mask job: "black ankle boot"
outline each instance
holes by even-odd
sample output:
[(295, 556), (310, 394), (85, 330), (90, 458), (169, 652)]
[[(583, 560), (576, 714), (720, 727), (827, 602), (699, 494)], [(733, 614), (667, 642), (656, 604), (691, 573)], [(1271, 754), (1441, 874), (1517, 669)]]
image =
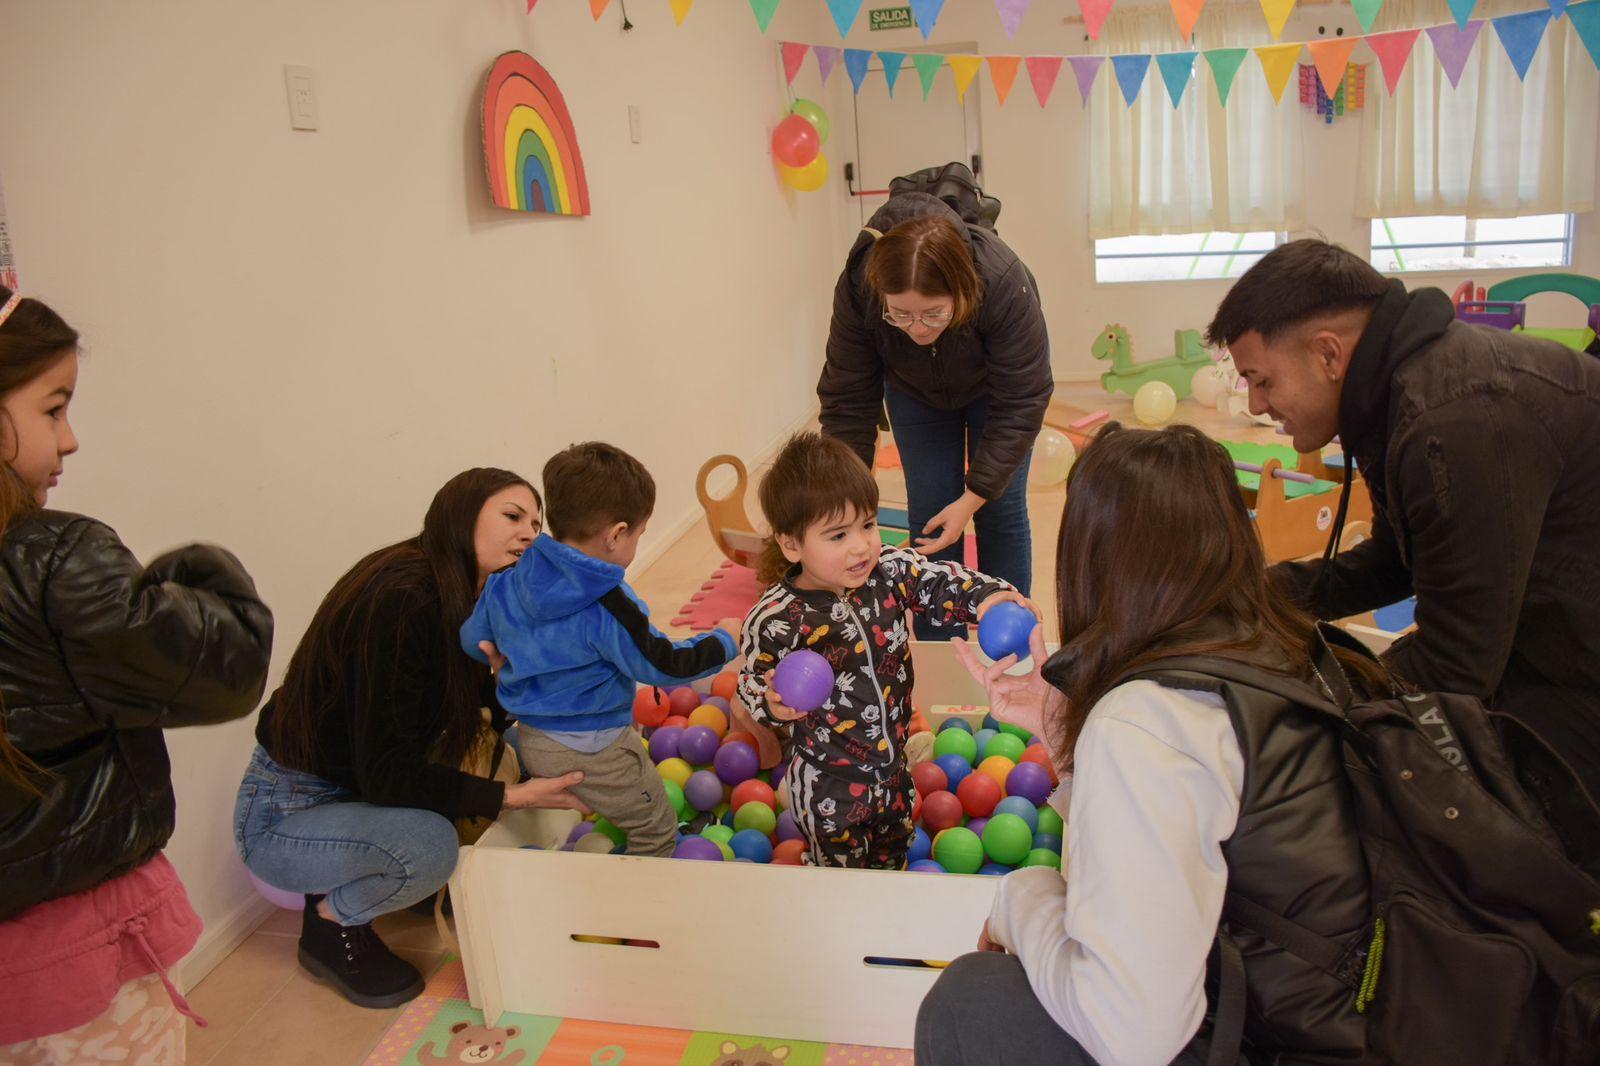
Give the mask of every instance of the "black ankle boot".
[(307, 895), (298, 954), (300, 964), (309, 972), (333, 985), (350, 1001), (360, 1006), (378, 1009), (394, 1007), (413, 999), (424, 990), (424, 982), (418, 970), (392, 953), (368, 925), (342, 926), (319, 916), (316, 907), (322, 896)]

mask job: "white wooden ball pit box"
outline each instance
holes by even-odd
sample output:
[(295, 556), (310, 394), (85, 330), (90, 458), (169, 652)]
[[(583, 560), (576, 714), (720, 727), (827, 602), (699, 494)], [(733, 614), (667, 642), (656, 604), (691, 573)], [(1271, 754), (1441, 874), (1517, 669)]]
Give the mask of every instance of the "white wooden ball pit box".
[[(911, 1048), (917, 1008), (940, 971), (933, 968), (868, 965), (866, 957), (947, 961), (972, 950), (991, 907), (998, 878), (605, 856), (557, 850), (578, 820), (576, 813), (528, 810), (505, 815), (474, 846), (464, 847), (450, 886), (470, 1000), (493, 1026), (511, 1012), (672, 1028), (903, 1048)], [(916, 705), (985, 705), (988, 699), (943, 643), (927, 643), (913, 651)], [(576, 941), (575, 935), (653, 941), (659, 948)], [(527, 843), (551, 850), (522, 850)]]

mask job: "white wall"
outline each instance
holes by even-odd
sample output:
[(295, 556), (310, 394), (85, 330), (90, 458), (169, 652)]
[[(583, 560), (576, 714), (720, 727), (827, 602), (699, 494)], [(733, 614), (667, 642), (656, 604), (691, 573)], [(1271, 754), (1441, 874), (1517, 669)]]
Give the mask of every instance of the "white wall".
[[(522, 0), (297, 0), (247, 5), (198, 0), (142, 0), (134, 4), (8, 0), (0, 8), (0, 170), (24, 291), (47, 300), (84, 334), (88, 353), (74, 414), (83, 444), (52, 504), (105, 517), (140, 554), (196, 537), (228, 544), (246, 561), (278, 618), (274, 686), (311, 612), (334, 579), (367, 550), (415, 532), (435, 487), (467, 465), (505, 465), (535, 479), (549, 453), (579, 438), (608, 438), (645, 459), (660, 484), (654, 546), (697, 514), (692, 481), (701, 461), (722, 450), (755, 455), (810, 411), (842, 233), (826, 194), (794, 194), (775, 181), (765, 143), (786, 102), (776, 56), (743, 3), (703, 1), (679, 30), (665, 3), (630, 3), (635, 29), (624, 37), (617, 5), (596, 25), (582, 3), (548, 0), (529, 18)], [(569, 103), (585, 158), (595, 214), (586, 220), (516, 215), (490, 205), (478, 135), (481, 85), (496, 54), (525, 49), (549, 68)], [(170, 736), (181, 816), (171, 852), (212, 935), (240, 932), (254, 900), (230, 841), (232, 796), (252, 743), (250, 721)], [(321, 131), (291, 131), (282, 64), (313, 66), (320, 95)], [(825, 9), (790, 2), (772, 25), (773, 35), (818, 36)], [(642, 107), (642, 144), (628, 142), (627, 104)]]

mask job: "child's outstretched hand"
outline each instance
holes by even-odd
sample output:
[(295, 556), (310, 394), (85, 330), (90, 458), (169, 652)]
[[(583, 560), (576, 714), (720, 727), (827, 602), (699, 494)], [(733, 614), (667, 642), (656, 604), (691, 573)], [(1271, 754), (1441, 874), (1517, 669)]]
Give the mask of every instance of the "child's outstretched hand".
[(785, 705), (773, 684), (773, 675), (775, 671), (769, 671), (765, 676), (764, 680), (766, 687), (766, 698), (770, 715), (780, 721), (791, 722), (806, 717), (806, 712), (801, 712)]
[(485, 655), (488, 660), (491, 676), (496, 678), (500, 670), (507, 664), (507, 657), (501, 653), (495, 643), (488, 640), (478, 642), (478, 647)]
[[(1044, 733), (1045, 711), (1055, 692), (1042, 675), (1042, 667), (1047, 658), (1041, 626), (1035, 626), (1029, 634), (1029, 646), (1034, 668), (1029, 674), (1016, 676), (1005, 673), (1019, 661), (1013, 653), (986, 667), (979, 659), (968, 642), (960, 637), (951, 641), (952, 648), (958, 659), (976, 681), (984, 685), (990, 699), (990, 711), (998, 720), (1022, 727), (1032, 733)], [(985, 603), (995, 602), (993, 597)]]
[(1043, 616), (1041, 610), (1030, 599), (1015, 591), (1003, 590), (989, 596), (978, 605), (977, 612), (977, 617), (980, 621), (988, 610), (997, 604), (1004, 602), (1013, 602), (1027, 609), (1039, 622), (1043, 623)]

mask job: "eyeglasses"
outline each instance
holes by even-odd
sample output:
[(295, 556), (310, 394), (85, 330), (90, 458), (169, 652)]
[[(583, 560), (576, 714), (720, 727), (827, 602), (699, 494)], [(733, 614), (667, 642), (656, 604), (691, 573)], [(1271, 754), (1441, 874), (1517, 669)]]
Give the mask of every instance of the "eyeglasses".
[(909, 329), (920, 322), (925, 328), (938, 329), (948, 325), (952, 317), (952, 313), (949, 309), (925, 311), (921, 315), (890, 310), (885, 310), (882, 316), (884, 320), (901, 329)]

